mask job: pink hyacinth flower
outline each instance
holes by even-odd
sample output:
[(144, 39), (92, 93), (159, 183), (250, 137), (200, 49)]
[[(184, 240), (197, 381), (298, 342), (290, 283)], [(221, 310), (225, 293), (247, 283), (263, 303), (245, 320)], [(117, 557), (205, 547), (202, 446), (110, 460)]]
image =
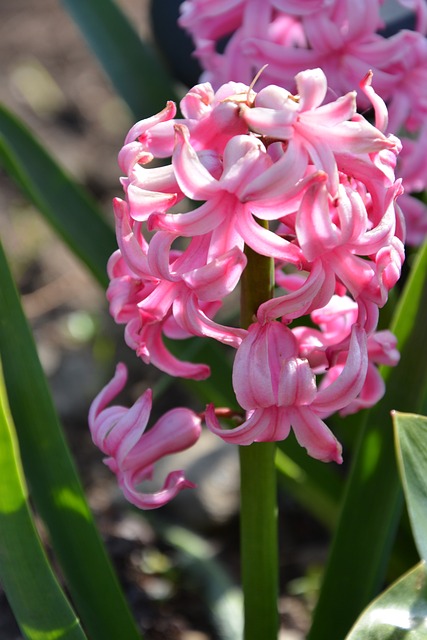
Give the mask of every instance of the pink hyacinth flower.
[(268, 322), (264, 325), (255, 323), (249, 327), (247, 336), (237, 351), (233, 369), (233, 384), (238, 402), (247, 412), (247, 421), (232, 430), (222, 429), (211, 405), (206, 409), (206, 423), (209, 429), (227, 442), (247, 445), (256, 442), (284, 440), (292, 427), (298, 441), (312, 457), (324, 461), (342, 462), (341, 446), (322, 419), (349, 404), (361, 391), (366, 375), (368, 363), (366, 345), (366, 333), (356, 324), (353, 329), (347, 360), (341, 374), (327, 389), (318, 391), (314, 374), (307, 359), (298, 357), (298, 343), (291, 330), (279, 322)]
[[(204, 70), (202, 77), (216, 88), (233, 78), (249, 84), (259, 69), (265, 69), (257, 81), (259, 92), (254, 105), (247, 104), (248, 122), (253, 119), (253, 131), (267, 122), (271, 130), (282, 124), (282, 133), (289, 129), (291, 112), (301, 111), (297, 95), (290, 97), (284, 113), (269, 113), (264, 98), (272, 105), (272, 93), (287, 95), (286, 89), (301, 96), (308, 92), (297, 87), (299, 75), (307, 69), (319, 68), (328, 78), (325, 99), (335, 111), (337, 103), (349, 107), (351, 94), (357, 93), (361, 113), (374, 105), (376, 127), (383, 133), (398, 132), (402, 139), (404, 151), (397, 166), (397, 176), (402, 178), (406, 194), (423, 191), (427, 186), (425, 164), (421, 159), (425, 152), (425, 126), (427, 86), (427, 5), (425, 0), (397, 0), (415, 14), (416, 30), (403, 29), (388, 38), (381, 33), (385, 26), (381, 9), (384, 0), (303, 0), (238, 1), (229, 6), (222, 0), (187, 0), (182, 3), (180, 24), (190, 32), (195, 44), (195, 54)], [(427, 208), (406, 195), (401, 204), (407, 223), (409, 245), (421, 244), (426, 235)], [(313, 161), (316, 166), (332, 160), (327, 146), (314, 139), (314, 150), (317, 156)], [(316, 124), (322, 124), (328, 105), (324, 105), (316, 116)], [(387, 104), (387, 109), (380, 108), (385, 118), (378, 118), (379, 95)], [(370, 87), (370, 68), (374, 72), (376, 91), (375, 97)], [(303, 136), (310, 126), (310, 113), (307, 125), (302, 127)], [(313, 143), (311, 131), (306, 141)], [(334, 175), (329, 178), (335, 188)], [(330, 130), (331, 138), (336, 137), (334, 131)], [(387, 111), (390, 123), (387, 128)], [(415, 177), (419, 186), (413, 184)]]
[[(360, 320), (360, 310), (357, 303), (347, 296), (333, 296), (327, 306), (312, 312), (311, 319), (320, 326), (320, 331), (309, 327), (297, 327), (292, 330), (298, 341), (300, 355), (307, 358), (311, 366), (316, 368), (317, 373), (325, 373), (320, 385), (320, 389), (325, 389), (342, 373), (347, 356), (352, 326)], [(368, 365), (366, 378), (359, 395), (340, 411), (340, 415), (348, 415), (362, 409), (374, 406), (385, 393), (385, 385), (376, 365), (395, 366), (399, 360), (396, 337), (389, 331), (375, 331), (368, 336), (367, 343)]]
[(163, 415), (150, 430), (145, 432), (151, 409), (151, 390), (147, 390), (130, 409), (120, 406), (107, 406), (124, 388), (127, 378), (127, 370), (123, 364), (119, 363), (113, 378), (97, 396), (90, 407), (89, 418), (89, 425), (93, 441), (100, 450), (108, 456), (103, 461), (116, 475), (124, 495), (129, 502), (142, 509), (153, 509), (163, 506), (185, 488), (194, 488), (194, 484), (186, 479), (183, 471), (179, 470), (169, 473), (160, 491), (153, 493), (141, 493), (136, 487), (144, 480), (152, 477), (155, 463), (164, 456), (182, 451), (192, 446), (198, 440), (201, 430), (200, 420), (196, 414), (185, 408), (176, 408)]
[[(295, 78), (299, 95), (294, 96), (281, 87), (272, 85), (263, 89), (257, 94), (253, 106), (241, 105), (242, 115), (251, 130), (259, 134), (282, 140), (293, 139), (295, 143), (294, 162), (303, 163), (303, 158), (310, 157), (312, 162), (318, 170), (324, 170), (328, 176), (334, 194), (338, 185), (338, 176), (335, 155), (340, 153), (353, 154), (372, 153), (385, 149), (395, 150), (396, 140), (388, 138), (365, 119), (356, 115), (356, 92), (352, 91), (332, 102), (324, 104), (328, 87), (327, 79), (322, 69), (309, 69), (299, 73)], [(375, 96), (375, 92), (370, 86), (370, 95)]]
[(218, 180), (206, 169), (191, 144), (190, 132), (184, 125), (177, 125), (173, 164), (178, 183), (183, 193), (190, 199), (206, 202), (192, 212), (171, 214), (152, 214), (148, 221), (148, 230), (164, 230), (170, 233), (190, 237), (212, 233), (210, 254), (216, 256), (226, 252), (235, 246), (243, 250), (244, 243), (262, 255), (269, 255), (294, 263), (300, 262), (300, 252), (296, 246), (257, 224), (252, 214), (259, 201), (266, 200), (265, 208), (270, 212), (266, 215), (257, 207), (257, 217), (269, 219), (280, 215), (273, 203), (280, 179), (279, 192), (291, 197), (300, 190), (298, 182), (304, 175), (305, 164), (291, 154), (284, 155), (278, 162), (274, 163), (260, 140), (250, 135), (233, 136), (224, 149), (222, 174)]
[(171, 248), (176, 236), (159, 231), (148, 244), (141, 232), (141, 223), (131, 219), (126, 201), (116, 198), (113, 202), (116, 219), (116, 229), (120, 250), (111, 256), (108, 266), (110, 284), (107, 293), (111, 313), (117, 322), (126, 324), (125, 340), (147, 364), (151, 363), (170, 375), (202, 379), (209, 375), (211, 369), (203, 364), (194, 364), (178, 360), (167, 349), (163, 342), (162, 334), (172, 338), (184, 339), (196, 335), (210, 337), (237, 347), (243, 336), (241, 329), (220, 325), (212, 319), (221, 305), (221, 301), (236, 287), (246, 262), (244, 254), (235, 246), (226, 253), (208, 261), (209, 237), (195, 237), (183, 252)]
[[(384, 330), (375, 333), (368, 338), (367, 347), (369, 360), (366, 378), (362, 388), (358, 396), (339, 412), (343, 417), (357, 412), (363, 409), (375, 406), (383, 396), (385, 392), (385, 384), (383, 378), (375, 365), (380, 364), (388, 366), (396, 366), (400, 359), (400, 355), (396, 347), (397, 341), (394, 335), (390, 331)], [(343, 369), (343, 353), (341, 353), (336, 364), (328, 369), (325, 376), (322, 381), (322, 388), (327, 388), (328, 385), (333, 383), (341, 373)]]

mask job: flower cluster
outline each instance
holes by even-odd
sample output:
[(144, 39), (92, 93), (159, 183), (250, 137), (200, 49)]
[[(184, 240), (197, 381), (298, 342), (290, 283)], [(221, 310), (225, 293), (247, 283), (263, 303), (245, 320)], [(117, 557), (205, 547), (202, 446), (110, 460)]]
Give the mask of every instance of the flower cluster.
[[(180, 102), (182, 117), (177, 119), (173, 102), (157, 115), (139, 122), (130, 130), (119, 156), (125, 198), (114, 200), (118, 246), (108, 265), (110, 284), (107, 295), (114, 319), (125, 326), (125, 340), (141, 359), (172, 375), (200, 380), (209, 376), (209, 366), (180, 360), (167, 349), (163, 337), (178, 339), (195, 336), (214, 339), (236, 349), (232, 383), (243, 414), (239, 425), (233, 429), (224, 429), (213, 406), (207, 407), (205, 417), (208, 428), (228, 442), (247, 445), (253, 442), (283, 440), (292, 428), (298, 440), (315, 459), (341, 462), (341, 447), (323, 420), (336, 411), (349, 413), (374, 404), (384, 392), (376, 364), (395, 364), (398, 358), (394, 337), (388, 332), (376, 332), (378, 312), (399, 277), (404, 255), (404, 222), (396, 199), (403, 191), (399, 180), (395, 180), (394, 168), (401, 143), (386, 133), (387, 108), (371, 87), (371, 73), (364, 78), (360, 88), (375, 110), (376, 127), (356, 112), (356, 91), (324, 104), (328, 89), (325, 73), (315, 68), (296, 75), (297, 94), (271, 84), (256, 93), (251, 86), (230, 82), (214, 91), (208, 82), (193, 87)], [(122, 368), (92, 406), (91, 429), (95, 443), (108, 455), (107, 461), (131, 502), (147, 508), (160, 506), (187, 483), (180, 471), (167, 478), (164, 489), (153, 497), (138, 493), (135, 487), (150, 472), (157, 458), (194, 443), (198, 436), (200, 419), (187, 409), (177, 409), (163, 417), (153, 429), (144, 434), (150, 401), (146, 394), (128, 411), (121, 407), (104, 408), (123, 385)], [(236, 289), (247, 262), (244, 246), (275, 261), (275, 296), (260, 305), (248, 329), (221, 324), (216, 318), (225, 298)]]
[[(407, 243), (414, 246), (422, 243), (427, 235), (427, 207), (421, 200), (409, 194), (424, 191), (427, 186), (427, 173), (424, 159), (427, 136), (427, 39), (427, 4), (422, 0), (401, 0), (401, 4), (414, 13), (415, 31), (403, 29), (387, 38), (384, 34), (385, 25), (381, 13), (384, 0), (306, 0), (300, 3), (293, 0), (235, 0), (231, 2), (220, 0), (185, 0), (181, 6), (180, 24), (192, 35), (195, 45), (195, 52), (204, 70), (202, 78), (217, 87), (229, 80), (239, 80), (249, 84), (252, 78), (263, 65), (268, 64), (259, 84), (277, 84), (294, 90), (294, 75), (310, 67), (320, 67), (327, 75), (329, 88), (328, 100), (356, 88), (360, 79), (371, 68), (374, 73), (376, 90), (387, 103), (389, 112), (389, 132), (399, 132), (403, 147), (396, 174), (402, 178), (405, 192), (400, 202), (407, 224)], [(367, 109), (371, 105), (359, 91), (358, 100), (362, 109)]]

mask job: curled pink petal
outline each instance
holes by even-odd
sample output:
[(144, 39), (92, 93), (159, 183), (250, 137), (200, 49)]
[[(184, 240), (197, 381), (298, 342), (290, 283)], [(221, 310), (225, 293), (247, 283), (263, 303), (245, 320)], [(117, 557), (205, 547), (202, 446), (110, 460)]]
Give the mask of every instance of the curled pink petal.
[(325, 415), (329, 415), (338, 410), (343, 408), (347, 405), (358, 395), (362, 388), (366, 378), (368, 363), (367, 345), (366, 332), (356, 324), (352, 330), (350, 345), (346, 363), (339, 377), (329, 386), (319, 391), (313, 405), (316, 411)]
[(325, 423), (312, 411), (307, 407), (303, 406), (292, 411), (291, 419), (295, 435), (300, 445), (307, 449), (308, 454), (314, 458), (326, 462), (334, 461), (339, 464), (343, 462), (342, 455), (342, 447)]
[(219, 436), (226, 442), (246, 446), (254, 442), (283, 440), (289, 434), (290, 428), (290, 423), (283, 414), (277, 407), (270, 407), (267, 409), (256, 409), (248, 413), (248, 417), (246, 421), (237, 427), (230, 429), (226, 429), (222, 428), (215, 414), (213, 405), (209, 405), (206, 409), (205, 418), (207, 426), (211, 432)]
[(137, 355), (147, 364), (152, 364), (162, 371), (172, 376), (201, 380), (206, 379), (210, 374), (210, 367), (204, 364), (193, 363), (181, 360), (176, 357), (168, 350), (163, 341), (162, 336), (162, 324), (150, 324), (143, 327), (140, 318), (136, 318), (126, 325), (125, 336), (125, 340), (128, 345), (135, 350)]
[(125, 497), (131, 504), (141, 509), (147, 510), (159, 508), (171, 501), (181, 490), (188, 488), (196, 488), (195, 484), (187, 480), (183, 472), (179, 470), (169, 473), (165, 481), (161, 490), (153, 493), (145, 493), (134, 488), (135, 483), (133, 477), (129, 474), (118, 473), (118, 481)]
[(133, 141), (138, 139), (142, 136), (154, 126), (162, 122), (168, 121), (174, 117), (176, 113), (176, 106), (172, 101), (168, 101), (165, 108), (157, 114), (149, 118), (139, 121), (131, 128), (126, 137), (125, 141), (125, 145)]

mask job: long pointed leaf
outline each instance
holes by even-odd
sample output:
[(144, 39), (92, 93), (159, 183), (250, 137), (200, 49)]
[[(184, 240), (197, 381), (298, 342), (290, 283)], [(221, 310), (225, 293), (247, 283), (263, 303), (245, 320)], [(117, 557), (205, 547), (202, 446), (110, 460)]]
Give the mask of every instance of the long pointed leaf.
[(106, 222), (94, 201), (64, 172), (24, 125), (4, 107), (0, 105), (0, 161), (15, 180), (32, 203), (36, 206), (66, 243), (87, 266), (103, 287), (107, 286), (106, 264), (110, 255), (117, 247), (114, 232)]
[(75, 615), (64, 595), (52, 571), (34, 525), (28, 504), (28, 498), (23, 476), (15, 430), (9, 409), (2, 372), (0, 367), (0, 562), (0, 579), (24, 637), (29, 640), (84, 640), (85, 636)]
[(427, 477), (426, 473), (427, 465), (427, 418), (419, 415), (396, 413), (393, 416), (396, 438), (396, 444), (399, 466), (411, 523), (414, 536), (420, 556), (423, 560), (427, 562)]
[(59, 424), (45, 378), (3, 251), (0, 245), (0, 309), (0, 347), (8, 396), (18, 435), (25, 472), (36, 507), (48, 528), (54, 549), (61, 563), (75, 605), (92, 639), (119, 638), (123, 640), (136, 640), (139, 636), (95, 526)]
[(150, 116), (164, 108), (167, 100), (174, 99), (175, 92), (172, 87), (171, 80), (160, 60), (149, 46), (140, 39), (137, 33), (124, 14), (112, 0), (62, 0), (62, 3), (78, 25), (82, 33), (118, 92), (127, 103), (136, 118), (141, 119)]
[(424, 328), (427, 309), (427, 245), (420, 252), (397, 309), (391, 329), (396, 334), (401, 352), (401, 361), (395, 369), (384, 371), (387, 382), (386, 397), (369, 413), (366, 429), (362, 431), (360, 444), (352, 466), (340, 519), (333, 544), (310, 634), (310, 640), (342, 640), (356, 618), (377, 592), (383, 580), (401, 511), (402, 495), (395, 458), (393, 435), (390, 411), (394, 409), (401, 411), (416, 411), (422, 402), (426, 386), (427, 370), (427, 359), (419, 355), (427, 352), (427, 333)]

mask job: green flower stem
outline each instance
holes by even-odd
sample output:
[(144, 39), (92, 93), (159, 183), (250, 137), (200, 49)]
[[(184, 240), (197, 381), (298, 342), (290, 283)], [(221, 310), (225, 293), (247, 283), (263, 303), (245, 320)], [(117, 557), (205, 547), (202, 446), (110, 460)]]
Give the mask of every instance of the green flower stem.
[[(244, 597), (245, 640), (276, 640), (278, 632), (278, 614), (277, 610), (278, 578), (277, 495), (275, 460), (275, 443), (267, 443), (255, 443), (246, 447), (240, 446), (241, 490), (241, 566)], [(273, 285), (273, 260), (255, 253), (250, 248), (245, 249), (248, 262), (242, 278), (241, 309), (241, 325), (247, 328), (253, 321), (255, 313), (261, 303), (272, 297)]]
[(276, 477), (274, 461), (275, 451), (275, 443), (255, 443), (247, 447), (240, 447), (241, 489), (241, 558), (244, 599), (244, 640), (276, 640), (278, 631), (278, 619), (277, 606), (278, 584), (277, 517), (276, 490)]

